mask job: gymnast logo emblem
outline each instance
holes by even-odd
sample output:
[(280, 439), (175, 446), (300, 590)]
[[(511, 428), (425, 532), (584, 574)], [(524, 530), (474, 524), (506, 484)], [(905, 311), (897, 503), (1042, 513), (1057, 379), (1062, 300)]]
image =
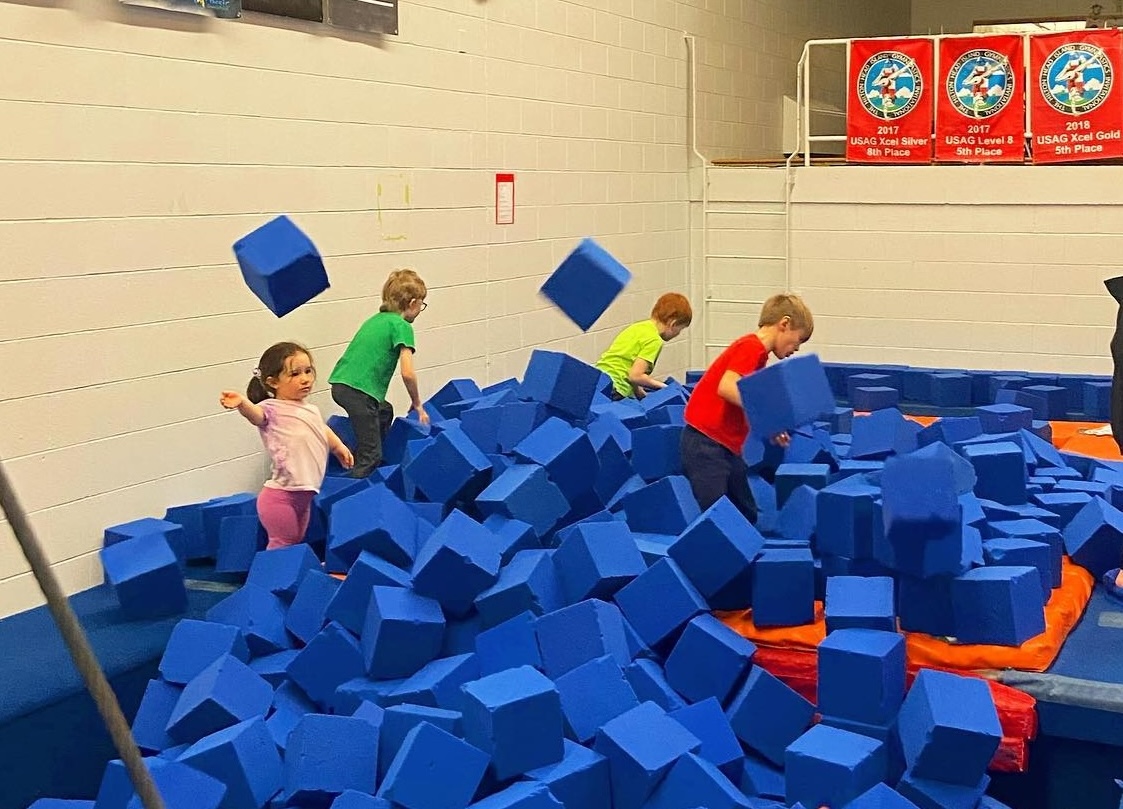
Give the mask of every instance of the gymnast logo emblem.
[(857, 90), (858, 97), (865, 110), (875, 117), (886, 119), (897, 119), (909, 114), (918, 104), (923, 94), (923, 78), (914, 59), (899, 51), (882, 51), (871, 56), (863, 65), (858, 75)]
[(1058, 48), (1045, 60), (1038, 78), (1041, 95), (1050, 106), (1062, 113), (1075, 116), (1089, 113), (1103, 104), (1110, 92), (1113, 82), (1113, 66), (1104, 49), (1087, 43), (1077, 42), (1066, 44)]
[(965, 53), (950, 66), (945, 81), (945, 88), (953, 107), (964, 116), (981, 119), (995, 115), (1007, 106), (1013, 95), (1015, 83), (1007, 56), (997, 51), (986, 49), (976, 49)]

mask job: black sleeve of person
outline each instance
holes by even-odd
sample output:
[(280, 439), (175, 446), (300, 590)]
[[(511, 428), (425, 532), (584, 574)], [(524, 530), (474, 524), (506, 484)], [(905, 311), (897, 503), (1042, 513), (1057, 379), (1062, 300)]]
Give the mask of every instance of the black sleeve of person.
[(1110, 346), (1113, 363), (1113, 376), (1111, 392), (1111, 424), (1113, 435), (1122, 453), (1123, 451), (1123, 276), (1105, 280), (1105, 287), (1120, 306), (1117, 315), (1116, 327)]

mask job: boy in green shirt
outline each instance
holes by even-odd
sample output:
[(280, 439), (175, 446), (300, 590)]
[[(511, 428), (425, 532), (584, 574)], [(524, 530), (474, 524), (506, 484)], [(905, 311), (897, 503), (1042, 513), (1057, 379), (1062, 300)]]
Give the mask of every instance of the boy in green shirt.
[(415, 350), (413, 321), (426, 307), (427, 288), (415, 271), (406, 269), (392, 272), (383, 286), (381, 311), (362, 324), (335, 366), (329, 380), (333, 400), (346, 411), (357, 440), (351, 477), (366, 478), (382, 461), (382, 442), (394, 419), (393, 408), (386, 399), (387, 390), (395, 369), (400, 363), (402, 380), (411, 399), (411, 411), (417, 411), (420, 423), (427, 426), (430, 419), (422, 407), (412, 358)]
[(642, 399), (649, 390), (657, 390), (666, 387), (664, 382), (654, 379), (651, 375), (664, 343), (676, 337), (692, 322), (692, 309), (686, 297), (678, 293), (666, 293), (657, 300), (649, 319), (632, 324), (620, 333), (596, 363), (596, 367), (603, 371), (611, 378), (614, 390), (611, 398), (618, 400), (632, 396)]

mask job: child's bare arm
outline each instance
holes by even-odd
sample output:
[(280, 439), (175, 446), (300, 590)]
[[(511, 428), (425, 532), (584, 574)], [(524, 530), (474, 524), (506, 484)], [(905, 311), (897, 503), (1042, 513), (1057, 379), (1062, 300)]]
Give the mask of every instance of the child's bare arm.
[(738, 387), (738, 383), (742, 376), (733, 371), (726, 370), (719, 382), (717, 392), (720, 397), (727, 402), (741, 408), (743, 405)]
[(413, 349), (403, 346), (400, 348), (399, 361), (401, 377), (411, 400), (410, 409), (417, 411), (421, 424), (426, 424), (430, 421), (428, 415), (423, 408), (419, 393), (416, 374), (413, 362)]
[(354, 465), (353, 456), (350, 450), (330, 427), (326, 427), (329, 449), (336, 457), (345, 469), (349, 469)]
[(636, 358), (628, 374), (628, 381), (634, 388), (643, 388), (649, 390), (658, 390), (666, 387), (665, 383), (654, 378), (649, 374), (653, 369), (653, 364), (642, 358)]
[(235, 409), (254, 426), (260, 426), (264, 423), (266, 418), (264, 410), (259, 406), (251, 402), (241, 394), (234, 391), (223, 391), (220, 396), (220, 404), (227, 409)]

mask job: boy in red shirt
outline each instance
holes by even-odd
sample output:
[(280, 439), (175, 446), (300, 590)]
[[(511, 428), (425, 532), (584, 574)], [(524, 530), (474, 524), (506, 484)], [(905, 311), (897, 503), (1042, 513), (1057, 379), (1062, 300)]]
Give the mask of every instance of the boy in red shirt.
[[(814, 324), (812, 314), (800, 297), (794, 294), (778, 294), (764, 302), (756, 332), (738, 338), (714, 360), (696, 385), (685, 409), (686, 426), (682, 433), (681, 452), (683, 469), (701, 509), (706, 510), (724, 495), (753, 523), (757, 518), (757, 507), (747, 480), (748, 470), (741, 454), (749, 429), (737, 384), (742, 377), (764, 368), (770, 352), (778, 359), (784, 359), (796, 353), (811, 336)], [(769, 438), (777, 445), (786, 446), (790, 440), (785, 432)]]

